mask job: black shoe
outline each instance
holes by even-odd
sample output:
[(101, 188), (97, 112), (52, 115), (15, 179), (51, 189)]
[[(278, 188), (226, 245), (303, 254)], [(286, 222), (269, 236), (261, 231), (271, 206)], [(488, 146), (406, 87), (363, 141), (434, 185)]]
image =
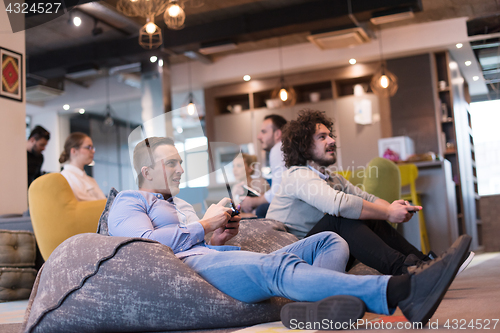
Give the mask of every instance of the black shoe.
[(405, 274), (413, 274), (413, 272), (425, 262), (417, 257), (417, 256), (413, 254), (409, 254), (406, 258), (403, 264), (402, 269), (402, 273)]
[(284, 326), (290, 329), (298, 329), (333, 330), (337, 329), (348, 328), (351, 323), (364, 316), (366, 309), (364, 302), (358, 298), (353, 296), (338, 295), (336, 296), (331, 296), (316, 302), (295, 302), (286, 304), (281, 310), (281, 320)]
[(422, 327), (425, 326), (436, 310), (457, 273), (460, 266), (465, 259), (468, 253), (468, 249), (472, 238), (467, 235), (461, 235), (448, 250), (436, 259), (431, 261), (425, 262), (419, 267), (415, 269), (410, 278), (410, 295), (405, 300), (401, 301), (398, 305), (407, 319), (411, 322), (418, 322), (422, 323)]

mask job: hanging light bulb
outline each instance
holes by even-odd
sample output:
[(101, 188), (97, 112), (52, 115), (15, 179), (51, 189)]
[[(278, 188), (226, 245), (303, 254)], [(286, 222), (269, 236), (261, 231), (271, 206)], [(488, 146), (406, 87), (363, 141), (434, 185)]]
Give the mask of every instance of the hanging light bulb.
[(168, 28), (175, 30), (181, 30), (184, 26), (184, 22), (186, 17), (185, 13), (183, 9), (177, 0), (171, 0), (167, 7), (164, 14), (164, 20)]
[(385, 67), (385, 63), (383, 63), (380, 69), (374, 75), (371, 81), (370, 86), (372, 90), (376, 95), (384, 97), (388, 97), (392, 96), (397, 92), (398, 88), (398, 81), (396, 76)]
[(296, 93), (294, 89), (290, 86), (285, 84), (283, 73), (283, 68), (281, 48), (281, 44), (279, 44), (279, 56), (280, 72), (281, 72), (279, 85), (272, 91), (271, 95), (271, 99), (275, 99), (283, 106), (291, 106), (295, 105), (296, 101)]
[(180, 13), (181, 9), (179, 5), (177, 3), (173, 3), (173, 4), (169, 6), (167, 10), (168, 10), (168, 14), (172, 17), (177, 17)]
[(153, 49), (158, 47), (163, 44), (162, 38), (162, 34), (161, 30), (154, 22), (154, 16), (147, 17), (147, 23), (140, 29), (139, 34), (139, 45), (146, 49)]
[(189, 115), (193, 115), (195, 112), (195, 105), (191, 100), (190, 102), (187, 106), (187, 111)]
[(398, 88), (398, 80), (396, 76), (386, 68), (386, 64), (383, 58), (382, 45), (382, 33), (380, 30), (379, 39), (379, 49), (381, 62), (381, 66), (379, 70), (374, 74), (370, 83), (370, 86), (374, 94), (383, 97), (388, 97), (392, 96), (397, 92)]
[(380, 86), (384, 88), (387, 88), (389, 85), (389, 81), (387, 76), (386, 75), (382, 75), (380, 78)]
[(286, 102), (288, 98), (288, 93), (286, 89), (285, 88), (281, 88), (279, 92), (280, 99), (284, 102)]
[(146, 24), (145, 29), (147, 33), (151, 35), (155, 32), (157, 27), (153, 22), (150, 22)]

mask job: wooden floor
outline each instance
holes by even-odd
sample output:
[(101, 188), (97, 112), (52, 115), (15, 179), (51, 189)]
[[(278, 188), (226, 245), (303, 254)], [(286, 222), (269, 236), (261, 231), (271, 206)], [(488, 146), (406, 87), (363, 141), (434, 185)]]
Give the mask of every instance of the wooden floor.
[[(457, 276), (430, 322), (424, 329), (440, 332), (472, 331), (491, 332), (500, 331), (500, 253), (485, 253), (475, 257), (467, 269)], [(19, 332), (28, 300), (4, 303), (0, 303), (0, 333)], [(386, 317), (368, 313), (363, 319), (373, 326), (365, 326), (363, 330), (378, 332), (391, 332), (404, 331), (408, 329), (395, 329), (397, 325), (409, 325), (399, 310), (392, 316)], [(242, 332), (282, 332), (281, 329), (271, 329), (256, 326), (247, 328)], [(380, 320), (392, 321), (393, 330), (381, 329)], [(225, 329), (218, 332), (238, 331), (238, 329)], [(487, 324), (489, 330), (485, 330)]]

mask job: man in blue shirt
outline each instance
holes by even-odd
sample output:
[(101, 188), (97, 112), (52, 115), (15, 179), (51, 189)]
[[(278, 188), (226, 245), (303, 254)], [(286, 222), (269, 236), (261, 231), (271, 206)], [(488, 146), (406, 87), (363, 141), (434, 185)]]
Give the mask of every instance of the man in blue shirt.
[[(225, 206), (231, 201), (226, 198), (216, 205), (212, 205), (201, 220), (197, 218), (192, 207), (174, 196), (179, 193), (180, 178), (183, 172), (182, 161), (171, 139), (151, 137), (141, 142), (134, 149), (133, 163), (138, 175), (139, 191), (122, 191), (117, 195), (109, 214), (109, 234), (113, 236), (132, 237), (141, 237), (155, 240), (172, 248), (175, 255), (211, 284), (228, 295), (243, 302), (254, 303), (276, 296), (285, 297), (301, 303), (289, 303), (282, 309), (282, 321), (288, 328), (296, 325), (298, 320), (318, 322), (326, 319), (334, 323), (343, 323), (363, 317), (365, 304), (368, 311), (383, 314), (391, 314), (398, 305), (409, 320), (425, 325), (436, 309), (454, 277), (470, 243), (470, 237), (462, 237), (443, 255), (431, 263), (417, 268), (412, 275), (390, 276), (357, 276), (344, 274), (349, 254), (346, 242), (336, 234), (331, 232), (319, 233), (269, 254), (264, 254), (242, 251), (233, 246), (223, 245), (238, 233), (240, 216), (231, 217), (231, 209)], [(325, 316), (317, 310), (319, 305), (330, 309)], [(214, 232), (208, 244), (204, 240), (204, 236), (209, 232)]]

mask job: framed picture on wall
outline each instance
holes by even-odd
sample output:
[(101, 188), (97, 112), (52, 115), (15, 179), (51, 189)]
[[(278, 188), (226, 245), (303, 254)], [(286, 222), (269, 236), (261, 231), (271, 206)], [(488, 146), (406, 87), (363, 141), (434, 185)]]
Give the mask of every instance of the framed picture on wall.
[(23, 99), (22, 92), (23, 88), (22, 81), (23, 76), (22, 65), (23, 63), (22, 58), (22, 54), (0, 47), (1, 78), (0, 91), (0, 97), (6, 98), (18, 101), (22, 101)]

